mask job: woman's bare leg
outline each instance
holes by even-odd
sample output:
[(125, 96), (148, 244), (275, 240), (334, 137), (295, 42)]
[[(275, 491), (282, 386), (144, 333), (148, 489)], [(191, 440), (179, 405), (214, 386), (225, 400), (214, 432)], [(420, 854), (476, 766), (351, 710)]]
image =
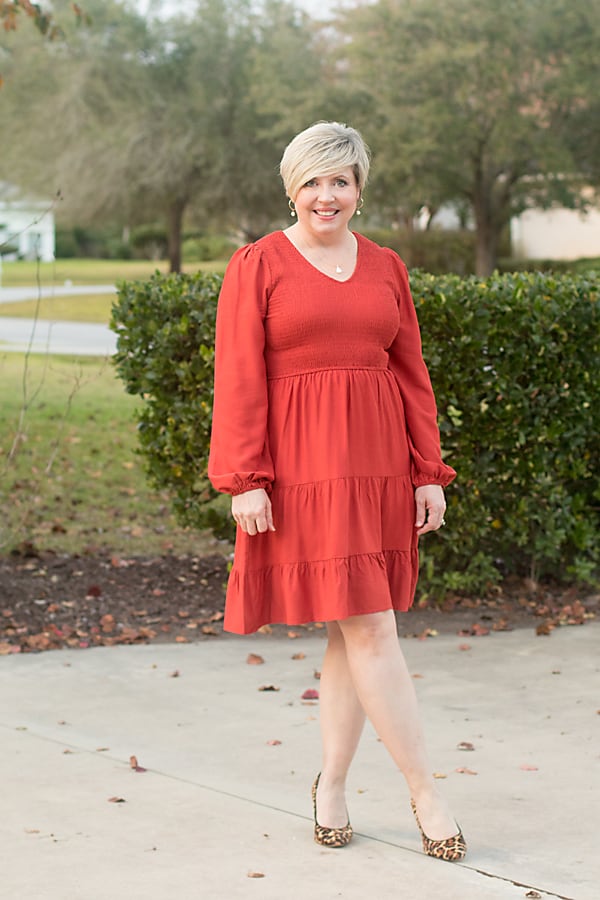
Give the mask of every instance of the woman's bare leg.
[(345, 797), (345, 782), (349, 767), (356, 751), (365, 721), (365, 714), (356, 693), (348, 664), (344, 639), (341, 629), (336, 622), (328, 623), (328, 643), (322, 666), (320, 684), (320, 718), (323, 760), (317, 798), (319, 824), (330, 828), (343, 827), (348, 822)]
[(416, 804), (422, 827), (431, 839), (443, 839), (456, 833), (457, 827), (444, 801), (438, 793), (426, 751), (413, 682), (399, 645), (394, 614), (389, 610), (384, 612), (351, 617), (338, 623), (344, 638), (347, 662), (358, 699), (378, 734), (406, 779), (412, 797)]

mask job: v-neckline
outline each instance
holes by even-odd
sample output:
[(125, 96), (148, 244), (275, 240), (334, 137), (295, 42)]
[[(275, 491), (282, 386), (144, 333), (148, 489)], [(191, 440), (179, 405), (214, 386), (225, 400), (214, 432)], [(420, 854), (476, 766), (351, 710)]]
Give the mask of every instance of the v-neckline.
[(354, 268), (351, 274), (345, 279), (338, 279), (327, 273), (311, 262), (299, 249), (286, 234), (284, 230), (279, 230), (282, 237), (298, 256), (313, 270), (334, 283), (341, 284), (346, 284), (353, 279), (358, 269), (361, 256), (360, 249), (360, 242), (359, 237), (356, 233), (351, 232), (355, 238), (356, 242), (356, 259)]

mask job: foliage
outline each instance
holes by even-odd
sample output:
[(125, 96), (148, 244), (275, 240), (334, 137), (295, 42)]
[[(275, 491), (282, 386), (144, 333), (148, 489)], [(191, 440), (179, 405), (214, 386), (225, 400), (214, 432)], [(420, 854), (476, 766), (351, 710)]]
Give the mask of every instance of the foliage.
[(214, 526), (218, 534), (227, 530), (225, 519), (213, 507), (214, 494), (206, 475), (212, 408), (215, 314), (221, 278), (214, 274), (160, 276), (157, 272), (147, 283), (121, 282), (110, 325), (118, 334), (118, 347), (115, 359), (117, 371), (129, 393), (140, 395), (145, 401), (139, 415), (139, 441), (151, 483), (169, 490), (173, 497), (175, 513), (182, 523), (199, 527)]
[(195, 237), (189, 237), (184, 240), (182, 248), (182, 258), (184, 262), (223, 260), (227, 260), (238, 246), (225, 236), (217, 234), (208, 234)]
[(358, 119), (370, 138), (377, 163), (373, 181), (373, 198), (401, 222), (414, 215), (423, 204), (434, 210), (445, 202), (469, 204), (477, 234), (477, 273), (487, 275), (494, 269), (500, 234), (511, 216), (529, 206), (544, 205), (555, 199), (568, 206), (580, 203), (582, 182), (597, 183), (600, 134), (598, 127), (598, 79), (600, 75), (597, 47), (600, 36), (600, 0), (514, 0), (500, 4), (495, 0), (420, 0), (409, 3), (378, 0), (350, 8), (341, 15), (340, 28), (346, 39), (342, 52), (348, 79), (371, 95), (371, 102)]
[(434, 229), (422, 231), (403, 228), (398, 229), (366, 229), (362, 231), (365, 236), (382, 246), (389, 247), (397, 252), (410, 268), (418, 268), (433, 274), (452, 272), (461, 275), (469, 274), (475, 272), (475, 232), (464, 230), (441, 230)]
[[(448, 490), (448, 526), (439, 535), (422, 542), (423, 563), (420, 590), (440, 595), (448, 591), (481, 590), (512, 573), (569, 580), (593, 580), (600, 558), (598, 535), (600, 492), (597, 436), (600, 431), (600, 381), (597, 370), (600, 353), (600, 306), (596, 277), (531, 273), (492, 276), (488, 281), (415, 273), (411, 280), (422, 331), (424, 351), (438, 400), (443, 449), (458, 472), (458, 482)], [(208, 275), (162, 277), (157, 274), (146, 284), (121, 284), (111, 323), (118, 334), (117, 370), (129, 392), (145, 398), (139, 417), (140, 444), (152, 483), (171, 492), (179, 520), (196, 527), (212, 525), (220, 536), (230, 528), (225, 507), (217, 502), (206, 478), (212, 399), (214, 321), (220, 277)]]

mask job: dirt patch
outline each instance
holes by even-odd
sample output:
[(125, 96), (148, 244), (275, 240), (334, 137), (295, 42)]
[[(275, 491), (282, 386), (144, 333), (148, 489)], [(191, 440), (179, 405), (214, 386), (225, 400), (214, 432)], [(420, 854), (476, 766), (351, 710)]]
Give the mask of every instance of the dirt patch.
[[(0, 654), (72, 647), (157, 642), (186, 642), (215, 639), (223, 634), (224, 587), (227, 579), (228, 561), (223, 555), (195, 556), (122, 557), (99, 554), (73, 556), (39, 552), (27, 544), (17, 553), (0, 559)], [(543, 635), (562, 625), (581, 625), (598, 615), (600, 595), (514, 581), (493, 596), (478, 598), (453, 597), (441, 607), (431, 604), (418, 604), (408, 613), (398, 615), (399, 634), (423, 639), (438, 634), (458, 634), (467, 640), (493, 632), (528, 627)], [(319, 623), (305, 626), (266, 626), (264, 632), (291, 638), (324, 628)]]

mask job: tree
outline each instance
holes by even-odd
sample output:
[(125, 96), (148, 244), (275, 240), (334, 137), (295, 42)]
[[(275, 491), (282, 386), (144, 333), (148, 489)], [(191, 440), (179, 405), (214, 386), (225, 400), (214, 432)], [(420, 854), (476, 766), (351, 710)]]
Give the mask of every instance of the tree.
[[(25, 186), (40, 189), (51, 179), (64, 195), (63, 216), (81, 224), (106, 219), (127, 223), (165, 221), (171, 270), (179, 270), (184, 221), (236, 230), (245, 241), (259, 237), (286, 208), (276, 169), (284, 145), (297, 129), (298, 109), (303, 108), (303, 125), (319, 117), (315, 79), (319, 64), (316, 37), (307, 17), (282, 0), (271, 0), (261, 11), (249, 0), (200, 0), (191, 18), (145, 19), (117, 2), (88, 1), (92, 24), (68, 31), (52, 50), (51, 88), (39, 84), (19, 125), (19, 149), (13, 144), (12, 169)], [(21, 59), (20, 76), (27, 80), (44, 71), (43, 48), (32, 59)], [(16, 121), (19, 104), (14, 104), (11, 119)], [(311, 102), (303, 106), (304, 97), (311, 95)], [(0, 167), (10, 165), (7, 156)]]
[(468, 201), (477, 232), (477, 272), (488, 275), (495, 266), (499, 237), (512, 216), (528, 206), (550, 204), (554, 198), (573, 206), (581, 202), (581, 186), (591, 173), (591, 160), (586, 163), (580, 137), (590, 131), (589, 113), (597, 102), (597, 48), (600, 37), (600, 0), (486, 0), (381, 0), (343, 13), (338, 26), (347, 43), (344, 48), (351, 80), (369, 86), (373, 111), (365, 129), (377, 156), (379, 173), (373, 184), (380, 197), (400, 196), (399, 205), (411, 211), (418, 203), (435, 207), (444, 202)]

